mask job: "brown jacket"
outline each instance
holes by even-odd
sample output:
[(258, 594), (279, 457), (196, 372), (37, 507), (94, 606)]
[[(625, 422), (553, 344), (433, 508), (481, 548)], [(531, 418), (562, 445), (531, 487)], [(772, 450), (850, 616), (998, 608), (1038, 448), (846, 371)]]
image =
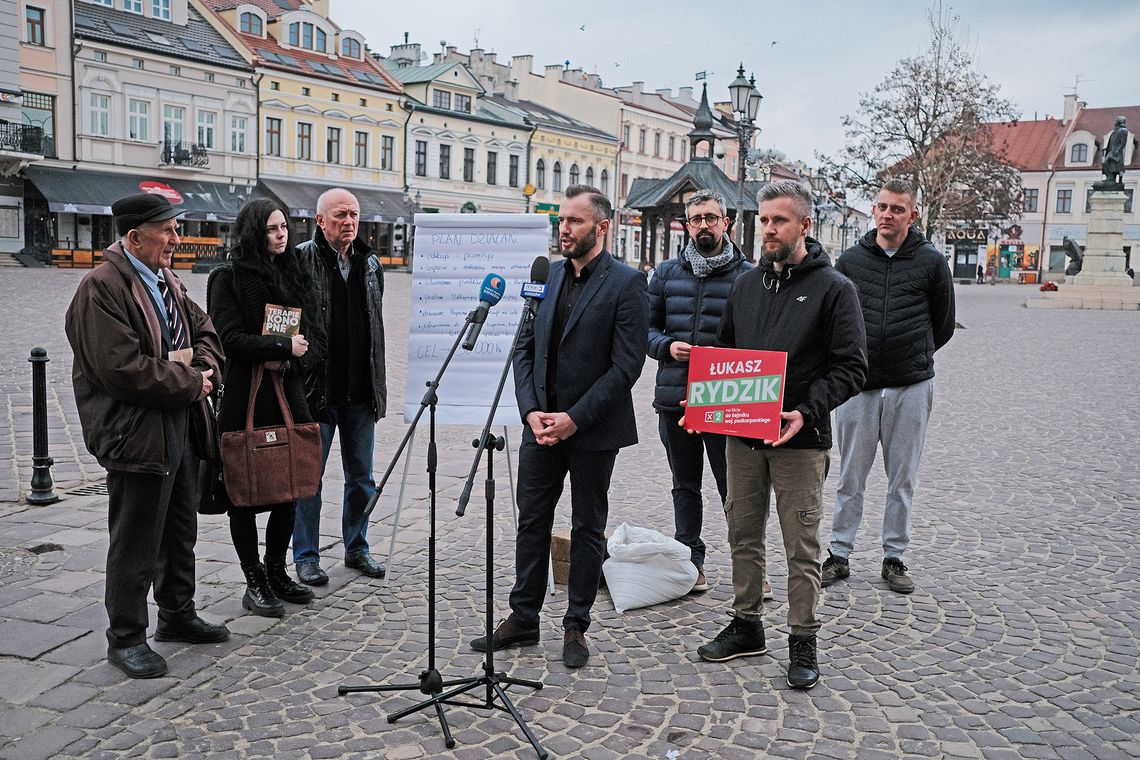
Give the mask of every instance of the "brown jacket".
[(189, 409), (201, 393), (204, 369), (214, 369), (213, 382), (220, 382), (223, 353), (210, 317), (189, 298), (180, 280), (169, 270), (162, 271), (188, 328), (194, 357), (190, 366), (165, 359), (158, 316), (146, 289), (123, 252), (119, 242), (104, 251), (105, 261), (83, 278), (67, 312), (65, 330), (74, 355), (73, 385), (86, 447), (106, 469), (142, 473), (167, 474), (167, 456), (164, 413)]

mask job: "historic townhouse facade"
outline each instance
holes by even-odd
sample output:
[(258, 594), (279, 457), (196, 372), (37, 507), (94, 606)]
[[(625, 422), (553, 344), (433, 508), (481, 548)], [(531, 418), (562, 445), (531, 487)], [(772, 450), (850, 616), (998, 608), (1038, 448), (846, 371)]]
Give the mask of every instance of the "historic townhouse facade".
[(419, 46), (414, 44), (392, 46), (391, 56), (383, 61), (390, 74), (403, 85), (409, 117), (405, 135), (405, 172), (407, 185), (419, 208), (428, 213), (523, 212), (527, 201), (523, 193), (526, 182), (526, 156), (533, 129), (520, 115), (486, 98), (486, 90), (462, 63), (419, 64)]
[[(252, 130), (256, 104), (250, 69), (236, 52), (185, 0), (76, 0), (67, 45), (72, 76), (67, 83), (75, 102), (71, 113), (46, 101), (51, 93), (40, 92), (42, 113), (53, 107), (53, 155), (25, 169), (25, 215), (34, 220), (32, 246), (49, 246), (54, 260), (61, 265), (88, 266), (98, 260), (101, 250), (117, 238), (109, 209), (112, 199), (141, 191), (163, 194), (184, 211), (184, 245), (176, 254), (176, 264), (186, 266), (199, 255), (215, 252), (228, 233), (228, 223), (253, 190), (256, 179), (256, 147), (242, 137)], [(56, 99), (64, 88), (58, 60), (50, 62), (40, 57), (36, 71), (25, 70), (25, 80), (47, 91), (54, 86)], [(45, 70), (55, 63), (56, 73)]]
[(252, 137), (258, 144), (260, 189), (279, 200), (289, 209), (296, 238), (310, 237), (314, 229), (317, 198), (328, 187), (342, 186), (354, 192), (361, 205), (361, 236), (388, 262), (402, 263), (413, 213), (405, 191), (402, 138), (406, 120), (399, 84), (374, 62), (360, 33), (343, 29), (328, 18), (328, 2), (303, 3), (299, 0), (248, 3), (231, 0), (190, 0), (212, 14), (212, 23), (240, 52), (252, 70), (257, 99), (257, 127)]

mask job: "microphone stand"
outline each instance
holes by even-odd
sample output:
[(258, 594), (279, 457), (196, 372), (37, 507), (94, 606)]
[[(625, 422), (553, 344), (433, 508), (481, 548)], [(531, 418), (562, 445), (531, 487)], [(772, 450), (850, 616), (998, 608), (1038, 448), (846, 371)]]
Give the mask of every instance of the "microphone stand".
[(427, 464), (429, 495), (428, 579), (428, 668), (420, 672), (417, 683), (359, 686), (338, 686), (338, 694), (342, 696), (350, 693), (418, 690), (431, 698), (401, 712), (390, 714), (387, 718), (389, 724), (404, 716), (429, 706), (434, 706), (444, 734), (446, 747), (451, 748), (455, 745), (443, 708), (444, 701), (443, 688), (466, 683), (469, 679), (458, 681), (444, 681), (435, 666), (436, 634), (436, 509), (437, 481), (436, 411), (438, 400), (437, 391), (442, 377), (460, 344), (467, 329), (476, 318), (477, 308), (468, 315), (435, 378), (427, 383), (427, 389), (417, 412), (364, 512), (364, 520), (368, 519), (397, 463), (411, 438), (425, 410), (430, 409), (429, 438)]

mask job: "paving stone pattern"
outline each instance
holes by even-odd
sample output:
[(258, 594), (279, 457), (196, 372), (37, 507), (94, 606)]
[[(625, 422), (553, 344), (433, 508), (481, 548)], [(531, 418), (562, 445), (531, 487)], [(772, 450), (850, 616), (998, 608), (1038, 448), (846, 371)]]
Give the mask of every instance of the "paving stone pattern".
[[(560, 663), (563, 588), (546, 605), (540, 645), (499, 654), (496, 667), (544, 683), (544, 689), (510, 688), (515, 704), (552, 757), (608, 758), (1123, 758), (1140, 756), (1138, 520), (1140, 409), (1136, 396), (1136, 313), (1024, 310), (1028, 288), (959, 286), (959, 320), (965, 327), (939, 355), (935, 407), (917, 494), (909, 565), (918, 587), (910, 597), (891, 594), (879, 576), (878, 530), (884, 479), (875, 471), (850, 579), (825, 590), (821, 606), (821, 684), (806, 694), (786, 688), (786, 575), (778, 530), (770, 523), (773, 602), (766, 607), (770, 655), (722, 664), (703, 663), (694, 651), (726, 623), (732, 588), (724, 527), (711, 477), (706, 487), (709, 593), (619, 615), (603, 589), (595, 609), (590, 664), (576, 673)], [(105, 662), (103, 586), (106, 539), (106, 496), (66, 494), (103, 476), (83, 447), (70, 388), (70, 357), (62, 330), (63, 313), (82, 272), (15, 269), (0, 275), (0, 673), (0, 758), (82, 757), (487, 758), (536, 756), (508, 715), (499, 711), (447, 708), (457, 747), (447, 750), (434, 712), (418, 712), (389, 725), (386, 715), (413, 704), (420, 693), (337, 695), (338, 685), (414, 683), (428, 661), (426, 425), (417, 437), (389, 582), (368, 581), (343, 567), (338, 514), (339, 481), (329, 473), (322, 526), (329, 583), (315, 602), (278, 620), (247, 616), (240, 608), (241, 581), (224, 516), (200, 519), (198, 604), (208, 619), (226, 621), (234, 634), (227, 643), (207, 646), (156, 644), (171, 666), (169, 677), (133, 683)], [(465, 518), (453, 511), (472, 457), (470, 429), (442, 427), (440, 435), (436, 664), (446, 680), (478, 676), (483, 660), (466, 643), (483, 630), (485, 518), (481, 482)], [(620, 453), (611, 495), (611, 528), (624, 521), (672, 532), (668, 473), (650, 405), (654, 367), (650, 363), (637, 387), (641, 444)], [(49, 350), (49, 424), (60, 503), (40, 508), (22, 504), (31, 472), (29, 349), (39, 344)], [(498, 514), (493, 523), (496, 619), (504, 614), (513, 574), (510, 476), (501, 455), (496, 460)], [(391, 409), (402, 408), (409, 277), (392, 273), (387, 296)], [(371, 538), (376, 554), (387, 551), (400, 469), (375, 512)], [(397, 414), (379, 425), (378, 475), (406, 428)], [(185, 275), (192, 292), (201, 298), (206, 277)], [(826, 512), (834, 500), (835, 459), (825, 492)]]

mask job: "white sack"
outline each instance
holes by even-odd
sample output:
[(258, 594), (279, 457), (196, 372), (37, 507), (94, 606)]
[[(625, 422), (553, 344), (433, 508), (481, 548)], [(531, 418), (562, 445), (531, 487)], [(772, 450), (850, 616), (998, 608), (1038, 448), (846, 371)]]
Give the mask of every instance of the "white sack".
[(622, 522), (608, 540), (609, 557), (602, 566), (608, 589), (616, 609), (620, 612), (646, 607), (682, 597), (691, 591), (699, 572), (690, 559), (690, 549), (676, 540), (651, 529), (631, 526)]

